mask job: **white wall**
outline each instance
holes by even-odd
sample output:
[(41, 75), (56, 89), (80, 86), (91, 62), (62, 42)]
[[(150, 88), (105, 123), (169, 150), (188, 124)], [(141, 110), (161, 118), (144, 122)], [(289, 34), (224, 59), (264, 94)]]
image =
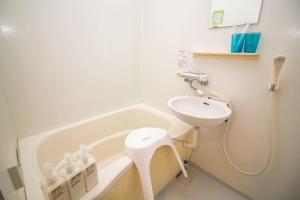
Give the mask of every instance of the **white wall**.
[(9, 168), (17, 165), (16, 154), (15, 145), (16, 147), (16, 139), (17, 137), (11, 122), (10, 115), (6, 105), (5, 99), (2, 92), (0, 87), (0, 189), (5, 198), (9, 200), (18, 200), (25, 199), (24, 193), (23, 189), (16, 191), (13, 186), (8, 173), (7, 168)]
[(0, 73), (0, 83), (3, 87), (3, 92), (7, 100), (13, 121), (18, 137), (26, 136), (96, 115), (119, 107), (137, 102), (139, 94), (139, 82), (140, 66), (139, 51), (140, 45), (139, 41), (140, 27), (140, 0), (92, 0), (88, 1), (80, 0), (53, 0), (49, 1), (29, 0), (24, 1), (12, 0), (1, 0), (0, 5), (0, 24), (12, 26), (15, 32), (8, 34), (1, 34), (0, 39), (1, 62)]
[[(263, 166), (266, 156), (268, 138), (267, 133), (267, 117), (268, 93), (267, 88), (273, 70), (272, 60), (275, 55), (282, 54), (287, 56), (287, 61), (284, 67), (281, 79), (281, 89), (275, 98), (276, 123), (274, 135), (276, 140), (274, 149), (275, 153), (270, 167), (263, 175), (251, 177), (240, 174), (233, 169), (225, 159), (222, 149), (222, 128), (202, 129), (199, 145), (194, 152), (192, 160), (206, 170), (245, 193), (256, 199), (300, 199), (299, 187), (300, 181), (299, 171), (300, 167), (299, 152), (300, 106), (295, 105), (300, 99), (299, 80), (300, 68), (299, 64), (300, 36), (300, 15), (298, 11), (300, 7), (300, 2), (296, 0), (264, 0), (259, 24), (252, 27), (253, 31), (261, 31), (263, 35), (259, 50), (261, 57), (259, 61), (247, 61), (243, 60), (203, 58), (192, 61), (190, 70), (208, 74), (210, 83), (208, 87), (222, 94), (232, 100), (234, 111), (233, 125), (228, 140), (229, 152), (232, 158), (241, 168), (251, 171), (259, 170)], [(188, 0), (184, 1), (174, 0), (144, 0), (143, 6), (142, 29), (142, 100), (149, 104), (156, 106), (164, 110), (169, 111), (166, 105), (167, 100), (171, 97), (179, 95), (191, 95), (192, 93), (186, 84), (174, 76), (177, 69), (177, 57), (179, 49), (201, 50), (208, 51), (228, 51), (230, 47), (230, 35), (233, 28), (223, 28), (212, 30), (208, 29), (210, 6), (210, 1)]]

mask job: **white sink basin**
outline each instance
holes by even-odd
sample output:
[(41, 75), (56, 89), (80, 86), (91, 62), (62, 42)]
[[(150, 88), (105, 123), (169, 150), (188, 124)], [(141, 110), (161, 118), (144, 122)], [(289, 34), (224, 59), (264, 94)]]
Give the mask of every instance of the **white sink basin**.
[(168, 105), (176, 116), (183, 121), (191, 125), (198, 127), (217, 126), (223, 123), (227, 119), (228, 119), (231, 114), (231, 109), (227, 107), (225, 103), (223, 102), (203, 97), (181, 96), (172, 98), (168, 101)]

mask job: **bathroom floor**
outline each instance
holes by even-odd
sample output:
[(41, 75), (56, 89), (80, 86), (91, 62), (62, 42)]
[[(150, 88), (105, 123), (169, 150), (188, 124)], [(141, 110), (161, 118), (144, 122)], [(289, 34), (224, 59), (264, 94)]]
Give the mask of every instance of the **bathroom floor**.
[(193, 179), (190, 183), (180, 181), (178, 178), (174, 179), (167, 187), (156, 196), (155, 200), (200, 200), (198, 199), (207, 200), (246, 200), (247, 198), (240, 195), (217, 181), (202, 171), (191, 167)]

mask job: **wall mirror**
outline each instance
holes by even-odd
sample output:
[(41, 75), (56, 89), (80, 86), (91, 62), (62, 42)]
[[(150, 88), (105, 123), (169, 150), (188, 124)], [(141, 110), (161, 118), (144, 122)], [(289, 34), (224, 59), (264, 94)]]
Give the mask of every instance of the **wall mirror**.
[(262, 0), (212, 0), (211, 10), (210, 15), (210, 22), (209, 27), (212, 28), (229, 26), (242, 25), (248, 23), (248, 22), (252, 24), (258, 23), (261, 8), (262, 4)]

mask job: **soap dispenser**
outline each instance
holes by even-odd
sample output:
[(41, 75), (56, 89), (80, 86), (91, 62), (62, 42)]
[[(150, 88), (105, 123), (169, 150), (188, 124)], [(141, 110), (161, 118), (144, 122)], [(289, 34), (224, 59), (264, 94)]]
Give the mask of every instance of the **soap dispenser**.
[(91, 190), (94, 186), (98, 184), (98, 174), (96, 161), (94, 157), (89, 153), (91, 149), (90, 148), (89, 146), (85, 145), (81, 145), (80, 147), (81, 153), (80, 160), (83, 173), (85, 181), (85, 184), (87, 192)]
[(46, 180), (46, 184), (45, 182), (41, 184), (45, 197), (50, 200), (70, 200), (70, 198), (67, 184), (65, 179), (58, 173), (53, 164), (49, 163), (46, 163), (44, 166), (47, 176)]
[(79, 200), (86, 192), (85, 184), (82, 170), (81, 169), (75, 161), (72, 155), (73, 154), (67, 153), (64, 155), (65, 163), (64, 168), (62, 171), (62, 173), (65, 178), (66, 179), (69, 190), (70, 196), (72, 200)]

